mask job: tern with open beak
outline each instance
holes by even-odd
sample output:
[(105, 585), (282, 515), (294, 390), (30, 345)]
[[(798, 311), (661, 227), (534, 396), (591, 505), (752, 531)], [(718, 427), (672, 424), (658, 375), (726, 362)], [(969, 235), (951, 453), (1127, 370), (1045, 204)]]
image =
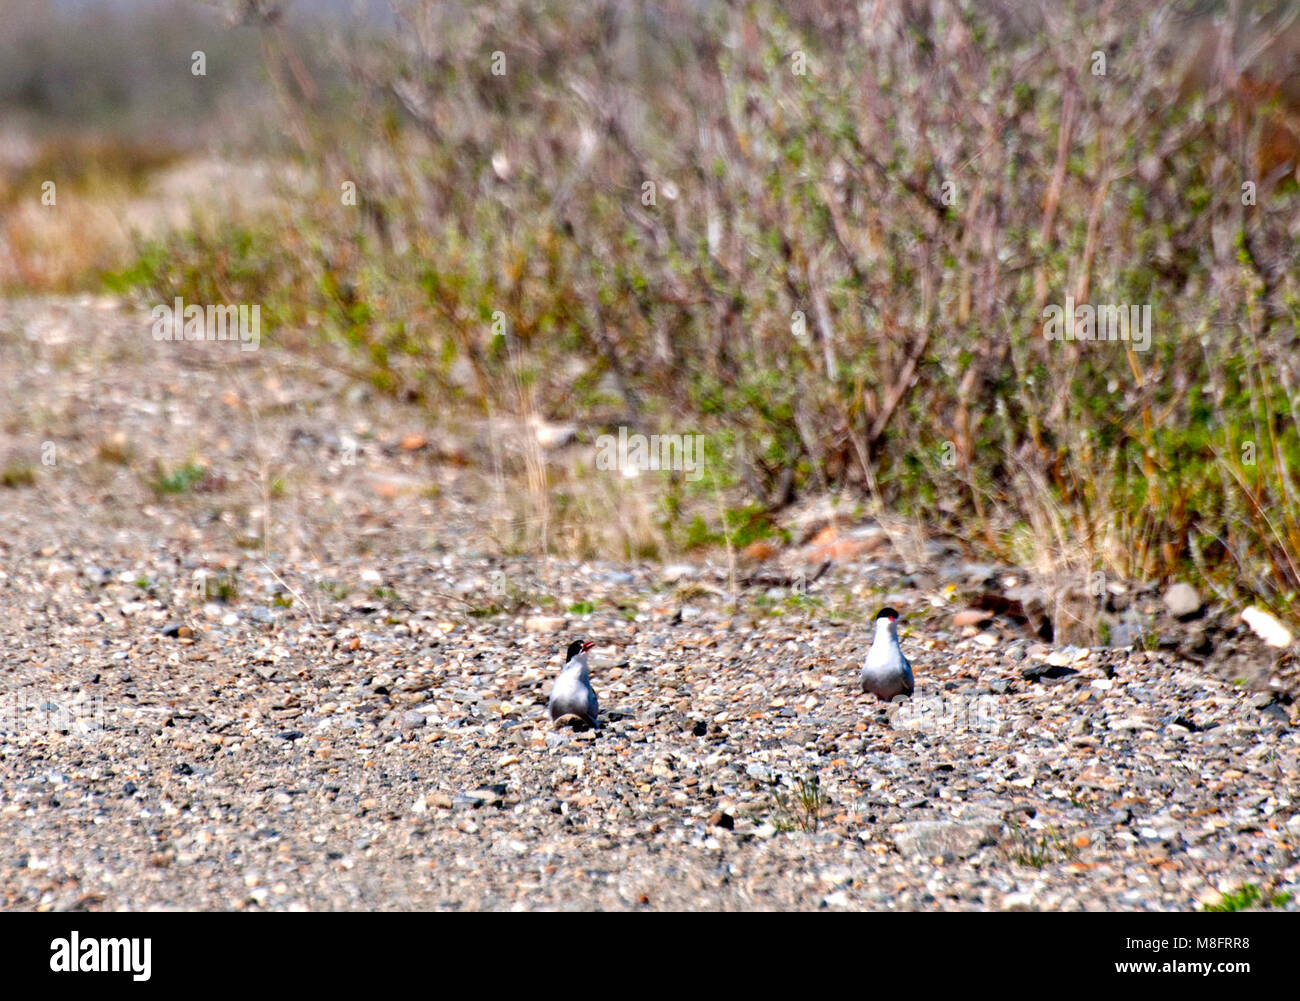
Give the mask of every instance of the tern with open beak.
[(552, 720), (557, 720), (564, 716), (576, 716), (594, 728), (599, 729), (598, 715), (599, 711), (597, 697), (590, 683), (587, 653), (593, 645), (591, 641), (574, 640), (568, 647), (566, 663), (560, 675), (554, 683), (549, 702), (549, 713)]

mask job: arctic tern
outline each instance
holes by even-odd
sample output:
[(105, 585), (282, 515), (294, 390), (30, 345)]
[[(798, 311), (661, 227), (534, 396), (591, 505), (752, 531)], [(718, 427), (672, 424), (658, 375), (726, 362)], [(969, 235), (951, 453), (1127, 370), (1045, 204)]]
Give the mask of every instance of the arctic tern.
[(861, 688), (864, 693), (874, 694), (882, 701), (888, 702), (900, 694), (912, 696), (914, 688), (914, 679), (911, 667), (900, 646), (895, 624), (900, 615), (895, 609), (886, 606), (877, 615), (875, 637), (866, 657), (859, 679)]
[(551, 719), (556, 720), (568, 715), (577, 716), (592, 727), (599, 729), (598, 715), (599, 711), (597, 697), (590, 683), (587, 652), (594, 644), (590, 641), (574, 640), (568, 648), (565, 666), (554, 684), (548, 706)]

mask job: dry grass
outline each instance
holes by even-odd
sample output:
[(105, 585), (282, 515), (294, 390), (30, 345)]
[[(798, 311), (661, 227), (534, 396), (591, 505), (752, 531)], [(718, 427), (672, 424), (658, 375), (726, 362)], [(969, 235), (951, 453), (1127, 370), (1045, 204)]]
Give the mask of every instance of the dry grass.
[[(1272, 155), (1293, 100), (1278, 80), (1294, 27), (1286, 12), (1214, 23), (1168, 3), (1134, 17), (1102, 5), (935, 4), (856, 8), (816, 1), (760, 3), (703, 8), (503, 3), (473, 19), (435, 2), (413, 4), (407, 28), (381, 40), (336, 39), (351, 75), (332, 104), (290, 40), (270, 32), (262, 40), (285, 135), (298, 145), (205, 188), (264, 186), (276, 196), (274, 212), (214, 210), (186, 235), (148, 246), (119, 281), (153, 297), (260, 303), (280, 342), (308, 351), (347, 344), (358, 379), (441, 412), (487, 414), (500, 429), (489, 450), (503, 551), (664, 556), (706, 542), (725, 545), (729, 559), (812, 493), (865, 499), (908, 562), (921, 563), (923, 535), (942, 530), (1031, 569), (1079, 635), (1089, 637), (1096, 576), (1155, 579), (1196, 572), (1221, 589), (1284, 605), (1300, 594), (1300, 372), (1294, 356), (1296, 182), (1282, 171), (1259, 176), (1259, 202), (1243, 212), (1239, 177)], [(166, 167), (103, 151), (104, 174), (76, 174), (65, 155), (44, 162), (68, 174), (56, 216), (31, 206), (32, 171), (6, 219), (0, 284), (70, 288), (122, 253), (133, 205), (186, 202)], [(715, 457), (705, 480), (690, 490), (667, 477), (595, 475), (530, 434), (537, 422), (706, 433)], [(1149, 353), (1125, 345), (1047, 342), (1041, 310), (1069, 295), (1080, 302), (1151, 303), (1157, 330)], [(1092, 76), (1061, 38), (1114, 43), (1107, 74)], [(1206, 46), (1238, 61), (1222, 73), (1204, 74)], [(341, 177), (357, 182), (356, 206), (334, 197)], [(480, 54), (500, 49), (509, 69), (498, 76)], [(503, 340), (489, 318), (500, 312), (511, 328)]]

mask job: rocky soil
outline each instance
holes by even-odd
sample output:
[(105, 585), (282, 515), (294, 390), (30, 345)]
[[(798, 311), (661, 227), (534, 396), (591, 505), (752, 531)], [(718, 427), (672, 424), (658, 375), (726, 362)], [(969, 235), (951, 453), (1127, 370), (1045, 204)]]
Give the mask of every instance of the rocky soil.
[[(1230, 609), (1159, 589), (1109, 585), (1103, 614), (1137, 629), (1131, 646), (1064, 645), (1058, 628), (1047, 642), (1030, 579), (1015, 568), (977, 564), (943, 539), (905, 548), (883, 525), (810, 526), (802, 545), (737, 570), (722, 556), (669, 566), (510, 557), (498, 534), (486, 454), (466, 427), (360, 392), (341, 373), (272, 350), (153, 342), (147, 317), (99, 299), (0, 303), (0, 906), (11, 909), (523, 909), (556, 908), (1190, 909), (1250, 899), (1300, 909), (1300, 708), (1293, 703), (1294, 652), (1260, 645)], [(885, 707), (852, 687), (881, 603), (903, 610), (903, 644), (917, 671), (916, 697)], [(544, 705), (567, 639), (588, 636), (605, 727), (586, 732), (547, 720)]]

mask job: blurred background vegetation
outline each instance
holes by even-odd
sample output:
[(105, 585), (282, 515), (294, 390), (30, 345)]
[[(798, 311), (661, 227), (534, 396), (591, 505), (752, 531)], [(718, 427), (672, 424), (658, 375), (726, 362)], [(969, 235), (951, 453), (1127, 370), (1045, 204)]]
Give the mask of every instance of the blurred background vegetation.
[[(834, 498), (845, 512), (898, 516), (1025, 567), (1147, 580), (1186, 577), (1284, 608), (1300, 593), (1300, 360), (1297, 238), (1300, 225), (1300, 21), (1296, 4), (1244, 3), (926, 2), (473, 2), (144, 4), (86, 2), (7, 14), (0, 48), (0, 283), (8, 294), (104, 289), (142, 301), (260, 302), (267, 345), (296, 352), (346, 352), (356, 378), (428, 409), (431, 421), (490, 414), (577, 424), (583, 441), (614, 428), (707, 435), (707, 475), (694, 484), (666, 475), (643, 533), (609, 556), (668, 555), (698, 545), (740, 546), (782, 530), (782, 511), (809, 498)], [(1151, 305), (1151, 345), (1045, 341), (1043, 309), (1075, 302)], [(564, 490), (536, 460), (529, 465), (529, 502), (561, 520)], [(65, 231), (41, 215), (39, 188), (49, 178), (80, 207)], [(560, 533), (521, 538), (522, 548), (562, 549)], [(206, 52), (207, 76), (191, 75), (193, 51)]]

